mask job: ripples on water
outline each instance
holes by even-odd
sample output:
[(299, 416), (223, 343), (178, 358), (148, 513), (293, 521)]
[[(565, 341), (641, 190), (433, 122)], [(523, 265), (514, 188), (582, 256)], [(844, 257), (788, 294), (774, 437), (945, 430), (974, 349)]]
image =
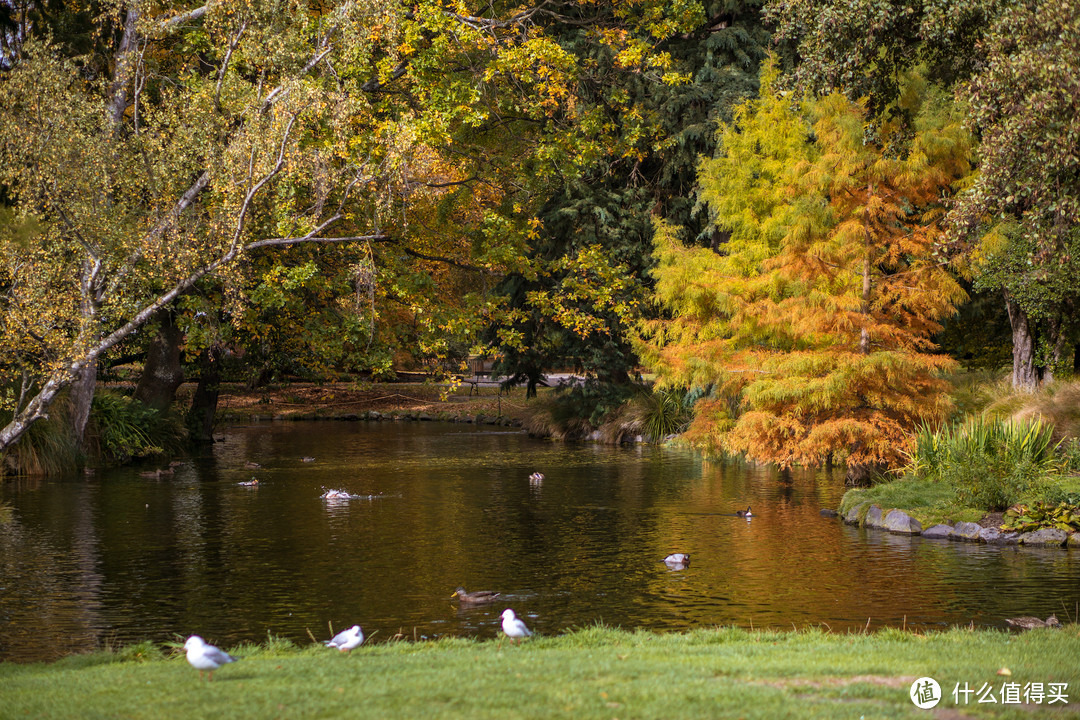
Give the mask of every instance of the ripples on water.
[[(508, 605), (542, 634), (595, 623), (663, 631), (714, 625), (796, 627), (819, 624), (835, 630), (877, 626), (1000, 625), (1006, 616), (1072, 611), (1080, 597), (1080, 552), (1005, 548), (925, 540), (849, 528), (819, 516), (821, 507), (836, 507), (843, 492), (842, 477), (707, 463), (690, 452), (649, 447), (616, 448), (548, 443), (521, 435), (464, 425), (318, 422), (236, 427), (204, 457), (193, 459), (170, 478), (146, 480), (130, 467), (65, 482), (18, 481), (0, 487), (0, 498), (14, 509), (0, 520), (0, 660), (50, 659), (71, 652), (147, 639), (163, 642), (196, 632), (223, 644), (264, 640), (268, 632), (303, 642), (358, 622), (376, 642), (393, 636), (496, 635), (501, 610)], [(504, 602), (462, 610), (449, 598), (457, 587), (501, 590)], [(690, 566), (672, 571), (661, 560), (671, 551), (691, 554)], [(330, 488), (361, 497), (340, 502), (319, 497)], [(751, 522), (732, 515), (749, 504), (755, 512)], [(534, 470), (546, 474), (542, 483), (529, 483)]]

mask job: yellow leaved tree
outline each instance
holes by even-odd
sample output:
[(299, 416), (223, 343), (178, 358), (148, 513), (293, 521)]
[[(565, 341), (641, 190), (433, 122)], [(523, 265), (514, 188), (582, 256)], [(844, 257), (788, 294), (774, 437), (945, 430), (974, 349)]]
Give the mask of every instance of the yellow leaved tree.
[(715, 214), (717, 227), (731, 239), (715, 249), (688, 249), (666, 231), (657, 244), (659, 298), (671, 316), (647, 328), (646, 354), (663, 383), (707, 389), (687, 436), (696, 443), (783, 466), (846, 461), (849, 483), (865, 483), (872, 473), (899, 464), (912, 431), (921, 422), (943, 419), (950, 407), (941, 375), (953, 362), (935, 352), (931, 337), (965, 295), (934, 250), (951, 185), (968, 172), (969, 139), (950, 112), (950, 105), (916, 78), (910, 78), (902, 109), (915, 118), (913, 135), (902, 138), (888, 121), (874, 130), (863, 108), (837, 94), (795, 105), (771, 91), (772, 70), (765, 71), (762, 97), (743, 106), (735, 122), (723, 129), (722, 155), (702, 162), (699, 173), (701, 195)]

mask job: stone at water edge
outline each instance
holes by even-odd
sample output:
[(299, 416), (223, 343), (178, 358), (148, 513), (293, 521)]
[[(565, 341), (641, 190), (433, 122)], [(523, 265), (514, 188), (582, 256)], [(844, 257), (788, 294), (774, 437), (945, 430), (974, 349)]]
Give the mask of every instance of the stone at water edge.
[(937, 524), (921, 532), (922, 537), (934, 539), (947, 539), (953, 534), (953, 530), (952, 526), (944, 524)]
[(864, 527), (879, 529), (884, 527), (882, 519), (882, 509), (876, 505), (872, 505), (868, 511), (863, 522)]
[(1027, 546), (1050, 547), (1060, 547), (1064, 545), (1068, 538), (1068, 532), (1055, 528), (1043, 528), (1032, 532), (1026, 533), (1020, 536), (1020, 543)]
[(980, 530), (979, 537), (982, 542), (992, 545), (1014, 545), (1018, 544), (1019, 538), (1019, 533), (1011, 531), (1003, 531), (996, 527), (987, 527)]
[(857, 525), (859, 522), (859, 515), (863, 507), (865, 507), (866, 503), (861, 503), (851, 508), (844, 518), (844, 523), (851, 525)]
[[(1001, 531), (996, 528), (985, 528), (980, 534), (981, 539), (988, 544), (993, 545), (1019, 545), (1020, 533), (1012, 531)], [(992, 532), (987, 532), (992, 530), (997, 531), (996, 535)]]
[(1070, 534), (1066, 544), (1067, 544), (1067, 547), (1072, 548), (1080, 549), (1080, 532)]
[(836, 510), (826, 508), (819, 510), (819, 514), (823, 517), (830, 518), (835, 518), (839, 516), (839, 514)]
[(920, 534), (922, 529), (921, 523), (900, 510), (891, 510), (885, 517), (884, 525), (885, 529), (893, 533), (908, 534)]
[(953, 529), (953, 538), (971, 542), (980, 542), (980, 534), (983, 528), (976, 523), (968, 522), (960, 522), (955, 525)]

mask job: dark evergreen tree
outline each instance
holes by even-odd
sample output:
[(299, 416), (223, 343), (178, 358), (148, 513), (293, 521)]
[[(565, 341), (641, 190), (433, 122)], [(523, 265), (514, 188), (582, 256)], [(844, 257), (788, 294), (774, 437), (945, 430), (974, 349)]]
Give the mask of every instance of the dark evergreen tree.
[(749, 1), (708, 3), (704, 21), (688, 32), (672, 36), (658, 47), (671, 56), (673, 71), (682, 74), (683, 83), (662, 82), (654, 73), (623, 65), (623, 59), (595, 41), (583, 11), (606, 12), (602, 7), (574, 6), (574, 20), (565, 16), (551, 29), (589, 72), (578, 79), (579, 100), (598, 117), (596, 141), (606, 151), (578, 174), (566, 176), (550, 194), (539, 215), (542, 227), (530, 250), (538, 272), (531, 276), (521, 273), (509, 276), (501, 286), (512, 306), (508, 322), (492, 328), (489, 336), (502, 359), (496, 367), (513, 382), (527, 382), (529, 396), (546, 371), (570, 366), (601, 386), (626, 386), (633, 377), (638, 360), (629, 340), (629, 331), (645, 310), (649, 293), (653, 223), (658, 216), (686, 228), (697, 243), (715, 245), (718, 241), (706, 210), (694, 199), (697, 164), (716, 150), (718, 123), (729, 118), (734, 106), (757, 92), (759, 66), (765, 55), (769, 37), (760, 23), (760, 2)]

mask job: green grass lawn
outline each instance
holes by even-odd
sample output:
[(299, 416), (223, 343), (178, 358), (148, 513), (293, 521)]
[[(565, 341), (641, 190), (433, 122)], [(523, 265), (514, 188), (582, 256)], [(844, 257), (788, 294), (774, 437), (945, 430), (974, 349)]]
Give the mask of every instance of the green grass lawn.
[[(417, 643), (399, 642), (367, 645), (347, 655), (317, 646), (290, 649), (273, 642), (268, 648), (237, 648), (244, 660), (218, 670), (212, 683), (203, 682), (182, 657), (134, 661), (132, 652), (75, 656), (52, 664), (0, 664), (0, 718), (418, 718), (695, 718), (934, 718), (950, 720), (971, 716), (1014, 718), (1080, 717), (1080, 627), (1071, 624), (1060, 630), (1037, 630), (1017, 635), (997, 631), (956, 629), (924, 635), (890, 629), (868, 634), (830, 634), (818, 631), (777, 632), (716, 629), (664, 635), (593, 627), (551, 638), (537, 637), (519, 646), (459, 639)], [(973, 694), (968, 704), (955, 704), (952, 694), (956, 683), (978, 690), (987, 682), (999, 698), (1003, 683), (1067, 683), (1068, 704), (979, 704)], [(945, 698), (934, 710), (918, 710), (908, 697), (912, 682), (923, 675), (937, 679)]]
[(915, 478), (908, 476), (889, 482), (883, 482), (867, 488), (852, 489), (845, 493), (839, 509), (843, 515), (854, 506), (863, 503), (876, 504), (886, 511), (893, 508), (902, 509), (921, 523), (924, 529), (938, 523), (953, 524), (963, 521), (976, 523), (988, 512), (983, 509), (968, 507), (958, 501), (955, 488), (947, 483)]

